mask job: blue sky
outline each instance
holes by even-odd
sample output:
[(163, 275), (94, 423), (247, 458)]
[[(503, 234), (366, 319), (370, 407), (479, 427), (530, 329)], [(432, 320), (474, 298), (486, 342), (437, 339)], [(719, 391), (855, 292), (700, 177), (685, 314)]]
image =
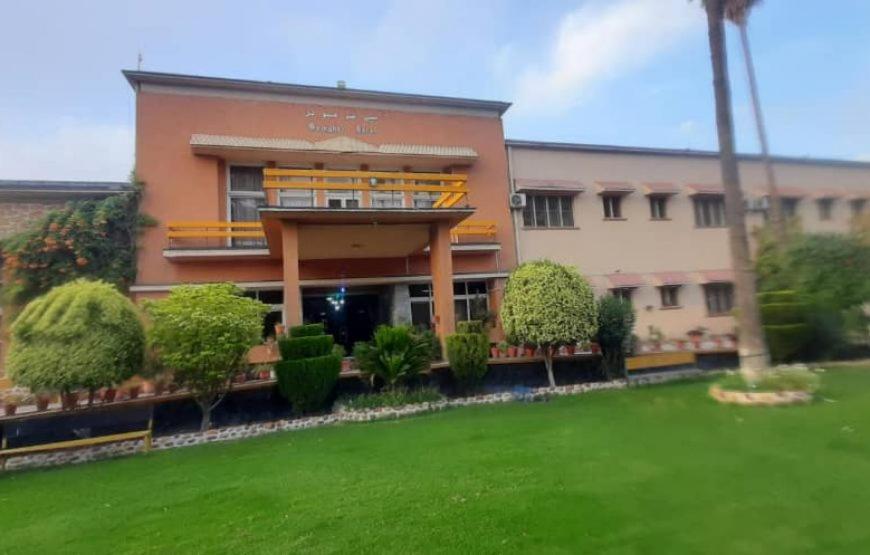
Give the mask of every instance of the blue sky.
[[(358, 88), (507, 100), (516, 103), (504, 118), (508, 138), (704, 149), (716, 148), (705, 21), (697, 0), (537, 0), (252, 1), (234, 2), (122, 1), (52, 2), (4, 2), (0, 24), (0, 178), (59, 179), (124, 179), (133, 164), (133, 94), (119, 70), (135, 67), (138, 51), (144, 55), (143, 69), (332, 86), (339, 78)], [(870, 1), (838, 0), (835, 6), (808, 0), (765, 0), (751, 17), (750, 30), (772, 151), (781, 154), (870, 160)], [(728, 34), (739, 150), (753, 153), (757, 147), (736, 32)]]

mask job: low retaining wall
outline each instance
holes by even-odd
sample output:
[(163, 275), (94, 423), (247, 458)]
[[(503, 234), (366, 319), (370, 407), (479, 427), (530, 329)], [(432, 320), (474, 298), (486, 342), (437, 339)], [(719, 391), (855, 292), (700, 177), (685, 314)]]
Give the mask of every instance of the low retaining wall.
[[(577, 395), (592, 391), (619, 389), (625, 388), (627, 384), (624, 380), (586, 383), (558, 386), (554, 388), (546, 387), (450, 399), (436, 402), (349, 412), (339, 407), (337, 411), (327, 415), (278, 420), (213, 429), (206, 432), (194, 432), (169, 435), (153, 438), (152, 450), (160, 450), (192, 446), (222, 441), (229, 441), (255, 437), (276, 432), (302, 430), (348, 422), (364, 422), (397, 418), (444, 410), (449, 408), (520, 401), (539, 401), (555, 396)], [(82, 463), (134, 454), (142, 451), (143, 441), (127, 441), (112, 444), (11, 458), (7, 461), (6, 470), (12, 470)], [(683, 379), (700, 375), (699, 370), (648, 375), (632, 379), (631, 383), (637, 385), (647, 385)]]

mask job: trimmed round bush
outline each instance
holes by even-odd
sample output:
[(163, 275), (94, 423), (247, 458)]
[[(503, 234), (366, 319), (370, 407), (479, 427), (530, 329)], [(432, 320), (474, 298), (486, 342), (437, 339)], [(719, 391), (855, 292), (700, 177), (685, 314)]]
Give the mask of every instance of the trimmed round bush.
[(481, 333), (457, 333), (448, 337), (446, 341), (447, 355), (451, 370), (462, 389), (467, 391), (476, 387), (488, 370), (487, 364), (489, 352), (489, 342), (486, 336)]
[(339, 349), (335, 348), (333, 336), (325, 334), (323, 325), (318, 323), (290, 327), (290, 336), (279, 339), (279, 349), (283, 360), (275, 365), (276, 375), (280, 392), (291, 404), (295, 413), (300, 414), (316, 410), (322, 407), (333, 390), (340, 374), (342, 356)]
[(794, 291), (783, 290), (758, 294), (763, 328), (772, 360), (777, 362), (793, 360), (798, 357), (804, 351), (811, 334), (811, 328), (807, 322), (807, 306)]
[(91, 390), (119, 383), (139, 372), (142, 367), (145, 347), (144, 329), (135, 305), (113, 286), (105, 282), (81, 279), (57, 287), (30, 302), (11, 325), (11, 343), (8, 355), (8, 375), (15, 383), (37, 391), (43, 390), (65, 392), (83, 388)]

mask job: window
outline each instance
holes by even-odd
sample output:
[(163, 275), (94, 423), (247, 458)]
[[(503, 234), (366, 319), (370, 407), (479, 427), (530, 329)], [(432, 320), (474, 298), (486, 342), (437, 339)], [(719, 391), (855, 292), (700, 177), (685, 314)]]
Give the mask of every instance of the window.
[(667, 205), (668, 197), (664, 195), (653, 195), (649, 197), (651, 219), (656, 220), (664, 220), (668, 218), (667, 213)]
[(705, 297), (708, 315), (713, 316), (729, 314), (733, 306), (733, 286), (729, 283), (717, 283), (713, 284), (708, 284), (704, 286)]
[(674, 308), (680, 306), (679, 299), (679, 292), (680, 286), (676, 285), (660, 286), (661, 306), (663, 308)]
[(604, 219), (621, 219), (622, 217), (621, 207), (622, 195), (603, 195), (602, 198), (604, 214)]
[[(230, 166), (228, 197), (228, 204), (229, 220), (234, 222), (251, 221), (260, 221), (259, 208), (265, 206), (265, 194), (263, 188), (263, 173), (261, 167), (247, 166)], [(265, 245), (265, 239), (243, 239), (233, 238), (230, 244), (235, 247), (260, 247)]]
[(797, 215), (797, 211), (799, 199), (795, 198), (781, 198), (781, 204), (783, 216), (786, 218), (793, 218)]
[(825, 221), (830, 220), (832, 216), (832, 209), (833, 199), (829, 198), (818, 199), (817, 203), (819, 212), (819, 219)]
[(634, 291), (634, 288), (629, 288), (625, 287), (623, 288), (616, 288), (609, 290), (612, 296), (626, 300), (630, 302), (632, 301), (632, 295)]
[(566, 195), (528, 195), (526, 205), (523, 211), (523, 225), (527, 227), (550, 228), (565, 228), (574, 226), (573, 207), (573, 197)]
[[(278, 198), (280, 206), (285, 207), (313, 207), (316, 203), (316, 197), (314, 189), (279, 189)], [(293, 176), (295, 177), (283, 178), (287, 181), (294, 183), (300, 183), (311, 182), (312, 178), (304, 176)], [(310, 167), (304, 166), (287, 166), (286, 169), (311, 169)]]
[(695, 216), (696, 227), (708, 228), (713, 227), (724, 227), (726, 224), (724, 200), (723, 196), (697, 196), (693, 199)]
[[(400, 191), (374, 191), (371, 195), (371, 206), (374, 208), (402, 208), (404, 203), (404, 193)], [(391, 183), (395, 180), (386, 180)]]
[(270, 306), (270, 310), (264, 317), (262, 337), (264, 338), (275, 335), (275, 325), (283, 322), (283, 290), (279, 289), (275, 290), (248, 290), (244, 292), (244, 296), (258, 300)]
[(854, 199), (850, 201), (851, 210), (854, 217), (857, 217), (862, 215), (864, 211), (866, 203), (866, 199)]
[[(485, 281), (472, 281), (468, 282), (454, 282), (454, 308), (456, 321), (475, 320), (482, 320), (486, 318), (489, 309), (487, 285)], [(411, 305), (412, 326), (428, 328), (431, 326), (432, 315), (434, 311), (430, 284), (409, 285)]]
[[(326, 199), (327, 207), (332, 208), (359, 208), (360, 204), (360, 192), (355, 190), (346, 191), (340, 190), (328, 190), (326, 193)], [(327, 177), (324, 181), (332, 183), (354, 183), (358, 181), (354, 178), (346, 177)], [(346, 168), (328, 168), (337, 171), (353, 171), (357, 169), (353, 167)]]

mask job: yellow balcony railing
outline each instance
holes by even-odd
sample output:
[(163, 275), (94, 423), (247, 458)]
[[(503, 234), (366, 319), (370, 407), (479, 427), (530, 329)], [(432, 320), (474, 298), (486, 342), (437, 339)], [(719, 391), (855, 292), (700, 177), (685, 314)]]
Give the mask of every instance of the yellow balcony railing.
[(451, 238), (454, 243), (459, 243), (465, 237), (484, 237), (490, 240), (494, 240), (496, 236), (497, 226), (495, 221), (473, 220), (467, 220), (454, 227), (451, 231)]
[[(263, 186), (266, 192), (269, 205), (279, 204), (276, 200), (268, 197), (270, 191), (348, 192), (365, 194), (380, 193), (398, 193), (405, 195), (423, 194), (434, 197), (430, 203), (411, 203), (412, 206), (427, 208), (446, 208), (457, 207), (463, 199), (467, 202), (467, 176), (463, 174), (401, 172), (322, 170), (304, 170), (273, 168), (267, 168), (263, 170), (264, 178)], [(403, 208), (405, 204), (404, 200), (396, 208)]]

